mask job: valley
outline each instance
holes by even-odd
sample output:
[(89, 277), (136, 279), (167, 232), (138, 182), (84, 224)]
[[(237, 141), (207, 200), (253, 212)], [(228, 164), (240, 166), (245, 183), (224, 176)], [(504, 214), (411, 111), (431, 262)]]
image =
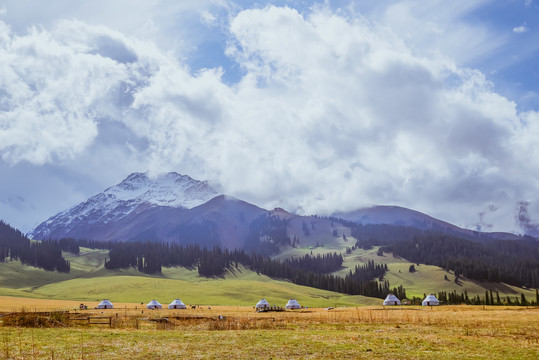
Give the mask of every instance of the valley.
[[(100, 302), (104, 297), (116, 302), (137, 303), (146, 302), (154, 298), (164, 302), (179, 297), (187, 304), (242, 306), (254, 305), (260, 298), (266, 298), (272, 304), (285, 304), (288, 299), (295, 298), (302, 304), (311, 307), (380, 305), (381, 299), (357, 295), (348, 295), (299, 285), (259, 274), (242, 266), (228, 271), (222, 276), (209, 278), (199, 276), (197, 270), (180, 267), (165, 267), (160, 274), (144, 274), (135, 269), (109, 270), (103, 267), (109, 251), (82, 248), (79, 255), (64, 252), (64, 256), (71, 264), (71, 273), (51, 272), (25, 265), (17, 261), (0, 263), (0, 295), (33, 298)], [(403, 285), (406, 289), (408, 297), (423, 297), (424, 293), (450, 292), (454, 290), (460, 293), (465, 291), (471, 296), (483, 296), (486, 290), (499, 291), (503, 300), (506, 296), (519, 297), (522, 293), (530, 300), (535, 299), (535, 289), (525, 289), (498, 283), (478, 283), (462, 277), (458, 285), (453, 281), (454, 275), (435, 266), (415, 264), (416, 272), (412, 273), (408, 271), (411, 264), (405, 260), (392, 257), (391, 254), (377, 255), (377, 249), (367, 250), (357, 249), (348, 254), (344, 254), (343, 268), (334, 274), (344, 276), (357, 265), (362, 265), (370, 261), (389, 265), (385, 278), (394, 286)], [(309, 247), (289, 249), (279, 256), (300, 256), (311, 251)], [(337, 237), (334, 244), (330, 246), (336, 248), (339, 241)], [(322, 251), (321, 247), (312, 251)], [(445, 275), (450, 280), (443, 280)]]

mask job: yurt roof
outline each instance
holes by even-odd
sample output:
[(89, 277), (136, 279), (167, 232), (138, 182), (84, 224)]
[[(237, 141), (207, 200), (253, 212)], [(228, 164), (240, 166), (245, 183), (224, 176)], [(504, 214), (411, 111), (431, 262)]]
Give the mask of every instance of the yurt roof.
[(185, 305), (180, 299), (176, 299), (172, 301), (170, 305)]
[(388, 294), (386, 298), (385, 297), (385, 301), (400, 301), (396, 296), (392, 294)]
[(262, 299), (256, 304), (259, 305), (269, 305), (268, 301), (267, 300), (263, 298), (264, 299)]
[(156, 300), (152, 300), (147, 304), (150, 305), (162, 305)]
[(425, 299), (422, 301), (438, 301), (438, 300), (434, 295), (430, 294), (428, 295), (427, 295)]
[(289, 305), (298, 305), (298, 306), (300, 305), (297, 300), (293, 299), (289, 299), (288, 303), (286, 304)]
[(99, 305), (112, 305), (112, 303), (107, 299), (103, 299), (100, 303)]

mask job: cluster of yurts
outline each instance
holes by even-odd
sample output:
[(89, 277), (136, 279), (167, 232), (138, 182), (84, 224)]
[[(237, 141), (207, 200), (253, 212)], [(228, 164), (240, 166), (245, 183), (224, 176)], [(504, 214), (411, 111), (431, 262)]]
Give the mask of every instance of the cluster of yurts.
[[(186, 309), (186, 305), (179, 299), (176, 299), (168, 305), (168, 309)], [(107, 299), (102, 300), (97, 307), (99, 309), (113, 309), (113, 304)], [(290, 299), (285, 307), (287, 309), (300, 309), (301, 307), (299, 303), (294, 299)], [(162, 309), (162, 305), (156, 300), (151, 300), (146, 306), (146, 308), (154, 310), (155, 309)], [(264, 299), (261, 299), (256, 305), (256, 309), (268, 309), (272, 306)]]
[[(439, 305), (439, 301), (433, 294), (425, 296), (427, 297), (422, 301), (422, 306), (435, 306)], [(393, 294), (389, 294), (383, 302), (383, 306), (390, 305), (401, 305), (401, 301)], [(179, 299), (176, 299), (168, 305), (168, 309), (186, 309), (186, 305)], [(256, 309), (268, 309), (272, 308), (266, 299), (261, 299), (255, 306)], [(300, 309), (301, 305), (294, 299), (290, 299), (284, 308), (289, 309)], [(99, 309), (112, 309), (113, 305), (108, 299), (104, 299), (97, 307)], [(146, 308), (151, 309), (162, 309), (162, 305), (156, 300), (151, 300), (146, 306)]]
[[(433, 295), (431, 294), (426, 296), (422, 303), (423, 306), (438, 306), (439, 304), (439, 300)], [(401, 305), (401, 301), (394, 295), (393, 294), (389, 294), (383, 302), (383, 306), (390, 305)]]
[[(180, 300), (178, 299), (173, 300), (168, 306), (169, 309), (186, 309), (186, 305)], [(97, 307), (99, 309), (113, 309), (114, 305), (107, 299), (102, 300)], [(146, 306), (146, 308), (151, 309), (162, 309), (162, 305), (156, 300), (151, 300)]]

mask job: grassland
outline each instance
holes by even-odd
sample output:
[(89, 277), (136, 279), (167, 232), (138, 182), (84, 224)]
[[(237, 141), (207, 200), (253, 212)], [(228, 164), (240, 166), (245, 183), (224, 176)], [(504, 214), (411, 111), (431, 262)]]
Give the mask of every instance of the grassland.
[[(96, 312), (113, 317), (112, 327), (97, 325), (71, 325), (55, 328), (27, 328), (0, 326), (0, 358), (5, 359), (207, 359), (233, 358), (315, 359), (400, 359), (404, 358), (417, 359), (535, 359), (539, 357), (539, 309), (461, 306), (445, 306), (436, 308), (401, 307), (390, 309), (378, 307), (340, 308), (332, 310), (314, 309), (292, 312), (258, 314), (250, 307), (216, 307), (193, 310), (168, 310), (150, 311), (114, 309)], [(0, 299), (0, 307), (5, 299)]]
[[(51, 328), (31, 328), (9, 325), (9, 315), (0, 319), (0, 359), (219, 359), (223, 358), (324, 359), (470, 359), (535, 359), (539, 357), (539, 308), (463, 306), (381, 308), (379, 299), (346, 295), (304, 287), (281, 281), (277, 281), (240, 267), (221, 278), (200, 278), (196, 271), (183, 268), (165, 268), (159, 276), (141, 274), (134, 270), (108, 271), (102, 266), (107, 252), (84, 249), (81, 256), (70, 256), (72, 271), (68, 274), (46, 272), (13, 262), (0, 264), (0, 295), (0, 313), (52, 311), (66, 310), (78, 317), (110, 316), (110, 325), (89, 325), (86, 321), (61, 323)], [(449, 286), (459, 286), (456, 291), (484, 294), (485, 286), (464, 279), (460, 285), (443, 279), (445, 274), (453, 281), (452, 275), (432, 266), (418, 265), (414, 274), (408, 271), (410, 263), (387, 254), (380, 258), (375, 250), (365, 251), (358, 249), (346, 255), (342, 275), (352, 267), (370, 260), (388, 264), (389, 271), (387, 277), (394, 286), (401, 280), (411, 294), (449, 290)], [(254, 313), (253, 304), (264, 296), (271, 304), (284, 305), (288, 298), (295, 298), (309, 309), (279, 313)], [(188, 304), (204, 305), (196, 309), (148, 311), (141, 304), (155, 298), (165, 305), (177, 296)], [(82, 301), (92, 310), (103, 297), (114, 301), (116, 309), (79, 311), (75, 310)], [(306, 247), (293, 249), (298, 252), (312, 251)], [(521, 289), (503, 288), (520, 293)], [(335, 238), (335, 248), (342, 238)], [(332, 310), (323, 310), (329, 306), (336, 308)]]
[[(175, 298), (180, 298), (188, 304), (213, 305), (233, 305), (246, 306), (254, 304), (261, 298), (267, 298), (270, 303), (283, 306), (289, 298), (295, 298), (303, 305), (313, 307), (372, 305), (379, 304), (380, 300), (361, 296), (352, 296), (296, 285), (286, 281), (278, 281), (256, 273), (242, 267), (229, 272), (221, 278), (199, 278), (197, 270), (181, 268), (164, 268), (161, 275), (147, 275), (132, 269), (114, 271), (106, 270), (103, 265), (108, 251), (81, 248), (81, 255), (64, 254), (70, 262), (72, 269), (70, 273), (49, 272), (23, 265), (18, 262), (0, 263), (0, 295), (8, 296), (97, 302), (104, 298), (108, 298), (116, 302), (147, 302), (154, 298), (161, 302), (167, 302)], [(392, 286), (402, 285), (406, 288), (408, 297), (416, 296), (422, 297), (424, 293), (435, 293), (442, 291), (468, 292), (469, 296), (484, 295), (486, 289), (500, 292), (503, 300), (506, 296), (519, 297), (522, 292), (530, 300), (535, 298), (535, 291), (494, 283), (477, 283), (464, 278), (457, 284), (453, 281), (454, 275), (435, 266), (413, 264), (417, 270), (413, 274), (408, 271), (411, 264), (404, 259), (394, 258), (391, 254), (377, 255), (377, 248), (369, 250), (356, 249), (349, 254), (344, 254), (344, 267), (335, 274), (343, 276), (357, 264), (363, 264), (370, 260), (387, 265), (389, 270), (385, 277)], [(356, 242), (346, 233), (348, 242), (341, 237), (330, 236), (331, 241), (327, 240), (324, 247), (313, 247), (319, 239), (301, 239), (300, 247), (284, 249), (283, 257), (298, 256), (308, 253), (326, 252), (332, 250), (344, 252), (346, 247)], [(327, 226), (328, 237), (334, 228), (322, 222), (320, 226)], [(337, 227), (339, 234), (345, 233), (346, 228)], [(300, 224), (294, 224), (299, 232)]]
[(103, 297), (115, 302), (148, 303), (152, 298), (167, 304), (176, 297), (188, 304), (211, 305), (234, 305), (245, 306), (254, 305), (261, 298), (265, 298), (272, 304), (284, 306), (289, 298), (295, 298), (304, 306), (314, 307), (371, 305), (379, 303), (380, 300), (362, 296), (353, 296), (301, 286), (285, 281), (278, 281), (241, 267), (230, 272), (220, 278), (200, 278), (197, 271), (183, 268), (164, 268), (161, 275), (145, 275), (133, 269), (114, 271), (103, 269), (106, 252), (83, 249), (82, 255), (69, 257), (73, 270), (68, 274), (49, 272), (22, 265), (18, 262), (11, 262), (0, 264), (0, 295), (22, 297), (64, 300), (73, 300), (79, 302), (99, 302)]
[[(300, 238), (300, 244), (295, 247), (284, 247), (278, 258), (300, 257), (309, 254), (313, 255), (336, 251), (343, 254), (344, 259), (343, 268), (334, 274), (344, 276), (357, 265), (365, 265), (370, 259), (378, 264), (386, 264), (389, 270), (384, 277), (394, 287), (401, 285), (406, 289), (408, 297), (423, 297), (423, 294), (436, 293), (443, 291), (450, 292), (455, 291), (461, 293), (466, 291), (470, 297), (478, 295), (483, 297), (486, 290), (498, 291), (502, 299), (509, 295), (513, 300), (522, 293), (529, 299), (535, 299), (535, 289), (526, 289), (499, 283), (479, 282), (461, 277), (457, 284), (454, 280), (454, 274), (437, 266), (411, 263), (404, 259), (395, 257), (390, 253), (386, 253), (381, 256), (377, 255), (378, 247), (369, 250), (355, 249), (350, 253), (346, 255), (346, 247), (351, 248), (357, 241), (349, 234), (351, 230), (336, 223), (331, 227), (319, 219), (313, 218), (313, 222), (317, 228), (322, 228), (323, 232), (318, 232), (317, 237), (296, 235)], [(292, 223), (291, 232), (297, 234), (303, 233), (299, 224)], [(413, 274), (408, 270), (412, 264), (416, 270)], [(331, 236), (332, 230), (337, 230), (338, 236)], [(344, 233), (346, 240), (342, 237)]]

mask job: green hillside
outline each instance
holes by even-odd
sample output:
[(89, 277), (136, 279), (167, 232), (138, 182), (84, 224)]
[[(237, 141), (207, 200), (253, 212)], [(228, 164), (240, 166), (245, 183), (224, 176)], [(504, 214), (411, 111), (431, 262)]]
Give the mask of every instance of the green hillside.
[[(71, 273), (63, 273), (46, 271), (23, 265), (17, 261), (0, 263), (0, 295), (69, 300), (94, 301), (107, 298), (120, 302), (146, 302), (151, 299), (166, 301), (171, 298), (179, 297), (188, 304), (214, 305), (251, 305), (261, 298), (267, 298), (270, 303), (278, 305), (285, 303), (289, 298), (295, 298), (303, 304), (314, 307), (372, 305), (379, 304), (381, 300), (360, 296), (353, 296), (296, 285), (286, 281), (277, 281), (242, 267), (228, 273), (223, 278), (209, 278), (199, 277), (196, 269), (174, 268), (163, 268), (162, 273), (158, 275), (149, 275), (141, 273), (134, 269), (116, 270), (108, 270), (103, 267), (108, 251), (82, 248), (80, 255), (64, 254), (71, 264)], [(422, 297), (424, 293), (450, 292), (455, 290), (459, 293), (466, 291), (471, 296), (479, 295), (483, 296), (486, 290), (499, 291), (501, 297), (510, 296), (518, 296), (522, 293), (531, 300), (535, 295), (535, 290), (528, 290), (497, 283), (479, 283), (463, 278), (457, 284), (454, 280), (454, 275), (435, 266), (408, 263), (405, 259), (396, 258), (389, 254), (377, 255), (377, 247), (370, 250), (356, 249), (349, 254), (345, 253), (346, 247), (355, 242), (348, 234), (346, 242), (342, 236), (342, 228), (338, 229), (340, 236), (331, 236), (331, 228), (327, 228), (328, 236), (324, 238), (324, 246), (315, 247), (312, 243), (323, 239), (300, 240), (300, 246), (285, 248), (279, 258), (337, 251), (343, 253), (344, 259), (343, 268), (335, 274), (343, 276), (357, 265), (365, 264), (370, 260), (387, 265), (389, 270), (385, 277), (390, 283), (392, 287), (400, 285), (405, 287), (408, 297), (416, 296)], [(409, 272), (410, 265), (414, 265), (416, 272)]]
[(0, 263), (0, 295), (69, 300), (94, 301), (106, 298), (119, 302), (147, 302), (152, 299), (165, 302), (178, 297), (188, 304), (213, 305), (253, 305), (261, 298), (265, 298), (272, 304), (283, 306), (291, 298), (297, 299), (303, 306), (314, 307), (372, 305), (379, 304), (381, 300), (360, 296), (353, 296), (296, 285), (289, 282), (274, 280), (241, 267), (220, 278), (200, 278), (197, 271), (183, 268), (164, 268), (161, 275), (148, 275), (140, 273), (134, 269), (115, 271), (106, 270), (103, 266), (107, 252), (81, 248), (81, 255), (65, 254), (71, 263), (72, 270), (69, 274), (46, 271), (23, 265), (19, 262)]
[[(389, 281), (392, 287), (401, 285), (406, 289), (408, 297), (416, 296), (421, 297), (425, 294), (433, 293), (437, 293), (442, 291), (451, 292), (455, 290), (459, 293), (466, 291), (471, 296), (479, 295), (484, 296), (486, 290), (498, 291), (501, 297), (510, 296), (519, 296), (523, 292), (528, 299), (535, 297), (535, 289), (530, 290), (504, 284), (500, 283), (477, 282), (461, 277), (458, 283), (455, 283), (455, 277), (453, 273), (445, 270), (437, 266), (411, 263), (404, 259), (395, 257), (390, 253), (385, 253), (381, 256), (377, 255), (378, 247), (368, 250), (356, 249), (350, 254), (344, 254), (344, 258), (343, 269), (335, 274), (343, 276), (357, 265), (365, 264), (370, 260), (380, 264), (387, 264), (388, 270), (384, 278)], [(411, 265), (414, 265), (415, 272), (409, 271)]]
[[(346, 254), (346, 247), (350, 248), (357, 242), (350, 234), (350, 229), (336, 223), (330, 227), (327, 220), (312, 217), (315, 228), (325, 230), (314, 235), (303, 236), (300, 224), (292, 222), (290, 233), (295, 234), (300, 239), (300, 243), (294, 247), (288, 246), (281, 248), (281, 252), (276, 258), (283, 259), (293, 257), (300, 257), (307, 254), (316, 255), (335, 251), (344, 255), (343, 269), (334, 274), (344, 276), (357, 265), (364, 265), (370, 260), (380, 264), (387, 264), (389, 270), (384, 278), (390, 282), (391, 288), (401, 285), (406, 289), (408, 297), (421, 297), (425, 294), (436, 293), (443, 291), (449, 292), (456, 291), (460, 293), (465, 291), (471, 296), (484, 296), (486, 290), (498, 291), (501, 297), (512, 296), (519, 296), (523, 292), (527, 298), (535, 298), (535, 289), (525, 289), (500, 283), (479, 282), (460, 277), (458, 284), (454, 282), (455, 277), (453, 273), (436, 266), (411, 263), (404, 259), (395, 257), (390, 253), (386, 253), (381, 256), (377, 256), (378, 246), (366, 251), (360, 248), (353, 250), (350, 254)], [(413, 264), (416, 271), (412, 273), (408, 270)], [(332, 235), (333, 230), (337, 230), (338, 237)]]

